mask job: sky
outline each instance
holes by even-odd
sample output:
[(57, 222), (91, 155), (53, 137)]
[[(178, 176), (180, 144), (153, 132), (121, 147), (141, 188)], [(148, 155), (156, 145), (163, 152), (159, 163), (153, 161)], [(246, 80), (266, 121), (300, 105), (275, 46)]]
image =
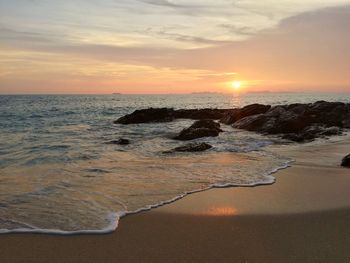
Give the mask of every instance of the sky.
[(46, 94), (79, 93), (177, 93), (200, 92), (233, 92), (232, 81), (241, 82), (241, 91), (314, 91), (318, 92), (329, 91), (350, 92), (350, 0), (150, 0), (0, 0), (0, 94), (42, 93)]

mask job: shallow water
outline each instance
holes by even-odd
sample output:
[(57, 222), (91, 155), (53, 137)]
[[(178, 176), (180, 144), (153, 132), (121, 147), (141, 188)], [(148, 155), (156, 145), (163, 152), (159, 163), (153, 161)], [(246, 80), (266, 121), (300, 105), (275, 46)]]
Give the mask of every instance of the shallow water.
[[(170, 139), (182, 129), (189, 126), (193, 121), (189, 120), (179, 120), (168, 123), (138, 124), (125, 126), (112, 124), (117, 118), (136, 109), (151, 107), (198, 108), (210, 107), (221, 108), (229, 108), (246, 105), (251, 103), (280, 104), (321, 100), (345, 101), (350, 102), (350, 94), (276, 94), (248, 94), (240, 97), (222, 94), (167, 95), (110, 95), (88, 96), (0, 96), (0, 231), (45, 231), (63, 233), (91, 231), (95, 233), (111, 231), (116, 228), (118, 219), (122, 214), (149, 208), (180, 197), (187, 193), (214, 186), (267, 184), (273, 182), (272, 172), (287, 165), (290, 160), (273, 152), (267, 150), (266, 146), (281, 142), (273, 137), (265, 137), (252, 133), (237, 130), (223, 125), (224, 132), (219, 137), (197, 139), (215, 146), (205, 153), (187, 153), (165, 154), (163, 152), (185, 143)], [(132, 143), (128, 146), (110, 145), (104, 143), (121, 137), (130, 139)]]

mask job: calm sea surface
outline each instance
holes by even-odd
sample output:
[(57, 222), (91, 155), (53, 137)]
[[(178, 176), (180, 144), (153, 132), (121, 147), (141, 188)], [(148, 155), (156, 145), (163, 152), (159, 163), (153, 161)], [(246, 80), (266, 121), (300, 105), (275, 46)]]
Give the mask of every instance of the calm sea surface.
[[(276, 138), (263, 136), (233, 129), (229, 126), (221, 125), (225, 132), (216, 138), (205, 138), (196, 140), (207, 142), (215, 147), (205, 153), (186, 153), (166, 154), (162, 153), (185, 143), (170, 139), (194, 121), (188, 120), (179, 120), (167, 123), (138, 124), (125, 126), (112, 123), (119, 117), (138, 109), (151, 107), (198, 108), (212, 107), (217, 108), (229, 108), (247, 105), (252, 103), (281, 104), (322, 100), (350, 102), (350, 94), (317, 94), (268, 93), (266, 94), (246, 94), (239, 97), (225, 94), (155, 95), (38, 96), (0, 96), (0, 232), (24, 231), (67, 233), (89, 232), (96, 233), (109, 232), (116, 228), (119, 217), (128, 213), (150, 208), (183, 196), (187, 193), (216, 186), (269, 184), (273, 182), (272, 172), (287, 165), (290, 160), (268, 150), (266, 146), (276, 143), (282, 143)], [(129, 138), (133, 142), (129, 146), (109, 145), (104, 142), (121, 138)]]

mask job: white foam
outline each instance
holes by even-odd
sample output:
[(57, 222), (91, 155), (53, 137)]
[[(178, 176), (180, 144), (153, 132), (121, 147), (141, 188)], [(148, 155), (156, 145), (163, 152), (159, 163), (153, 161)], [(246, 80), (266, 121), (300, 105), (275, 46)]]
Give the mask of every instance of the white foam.
[(110, 224), (106, 227), (102, 229), (98, 230), (84, 230), (68, 231), (56, 229), (41, 229), (27, 224), (29, 228), (6, 229), (0, 229), (0, 234), (21, 233), (43, 234), (65, 235), (82, 235), (95, 234), (93, 235), (100, 234), (107, 234), (112, 232), (117, 229), (119, 223), (119, 219), (126, 214), (123, 212), (118, 212), (116, 213), (112, 213), (108, 216), (110, 219)]
[(108, 216), (110, 224), (106, 227), (102, 229), (97, 230), (84, 230), (68, 231), (56, 229), (42, 229), (31, 226), (27, 224), (29, 228), (5, 229), (0, 229), (0, 234), (23, 233), (39, 234), (62, 235), (95, 235), (108, 234), (115, 231), (119, 224), (119, 220), (123, 217), (128, 215), (135, 214), (153, 209), (168, 204), (172, 203), (185, 197), (188, 195), (196, 193), (201, 192), (215, 188), (240, 187), (252, 187), (262, 185), (269, 185), (274, 183), (276, 179), (272, 175), (280, 170), (288, 168), (294, 160), (288, 160), (282, 165), (276, 168), (265, 174), (265, 179), (263, 180), (248, 184), (236, 184), (230, 183), (216, 184), (212, 184), (207, 187), (200, 189), (189, 191), (179, 195), (171, 199), (154, 204), (148, 205), (139, 209), (132, 211), (122, 211), (110, 213)]

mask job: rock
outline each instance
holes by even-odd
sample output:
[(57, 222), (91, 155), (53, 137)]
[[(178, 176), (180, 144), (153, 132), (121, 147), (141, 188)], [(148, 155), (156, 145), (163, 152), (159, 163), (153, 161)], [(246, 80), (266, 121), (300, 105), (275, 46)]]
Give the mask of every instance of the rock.
[(321, 130), (319, 134), (322, 135), (326, 136), (341, 135), (342, 133), (342, 132), (341, 128), (333, 126), (334, 127), (329, 127), (325, 128), (322, 130)]
[(255, 131), (264, 134), (280, 134), (285, 139), (300, 142), (312, 140), (319, 137), (338, 135), (342, 134), (342, 128), (350, 128), (350, 104), (335, 102), (331, 102), (319, 101), (319, 102), (307, 104), (295, 104), (274, 106), (265, 113), (245, 117), (236, 121), (233, 125), (234, 128), (243, 129), (251, 131)]
[(350, 111), (348, 105), (344, 103), (338, 102), (331, 102), (319, 101), (309, 105), (309, 114), (312, 115), (313, 119), (314, 122), (321, 123), (329, 127), (331, 126), (335, 126), (342, 127), (342, 122), (349, 117)]
[(350, 129), (350, 117), (349, 115), (349, 119), (346, 119), (342, 121), (342, 127), (345, 128)]
[(291, 111), (296, 114), (303, 115), (306, 113), (308, 105), (307, 104), (295, 103), (296, 104), (292, 104), (288, 105), (285, 107), (287, 111)]
[(113, 123), (118, 124), (135, 124), (139, 123), (160, 122), (165, 122), (172, 121), (174, 118), (174, 109), (170, 108), (148, 108), (150, 109), (137, 110), (130, 114), (124, 116), (120, 118)]
[(276, 134), (283, 133), (281, 134), (293, 133), (297, 133), (303, 130), (307, 125), (308, 121), (306, 121), (304, 115), (296, 113), (295, 111), (302, 111), (302, 105), (299, 105), (288, 109), (280, 106), (277, 106), (268, 111), (265, 116), (267, 120), (261, 127), (257, 127), (264, 133), (272, 134)]
[(278, 106), (271, 107), (266, 113), (266, 116), (271, 117), (277, 118), (278, 117), (284, 114), (288, 111), (288, 108), (287, 107), (282, 105), (278, 105)]
[(220, 132), (223, 132), (220, 128), (220, 124), (215, 122), (212, 120), (201, 120), (197, 121), (188, 128), (182, 130), (179, 135), (174, 138), (174, 139), (179, 140), (191, 140), (204, 137), (214, 137), (218, 136)]
[(130, 114), (124, 116), (120, 118), (113, 123), (118, 124), (135, 124), (139, 123), (160, 122), (166, 122), (181, 118), (186, 119), (194, 119), (199, 120), (206, 119), (217, 120), (221, 119), (221, 122), (227, 124), (231, 124), (237, 120), (247, 116), (264, 113), (272, 106), (257, 104), (253, 104), (245, 107), (241, 109), (212, 109), (208, 108), (204, 109), (185, 109), (175, 110), (171, 108), (151, 108), (147, 109), (137, 110)]
[(318, 101), (316, 102), (311, 104), (311, 109), (317, 112), (329, 112), (333, 111), (333, 110), (338, 108), (338, 109), (343, 107), (347, 104), (340, 102), (332, 102), (322, 101)]
[(206, 128), (216, 130), (220, 132), (222, 132), (222, 130), (220, 128), (220, 124), (211, 120), (205, 119), (207, 120), (201, 120), (197, 121), (190, 126), (190, 128)]
[(176, 137), (173, 139), (182, 140), (191, 140), (204, 137), (217, 137), (219, 134), (219, 132), (215, 130), (211, 130), (206, 128), (199, 128), (195, 129), (188, 129), (184, 130)]
[(130, 144), (130, 141), (128, 139), (124, 139), (122, 138), (118, 140), (113, 140), (109, 142), (106, 143), (108, 144), (122, 145), (126, 145)]
[(232, 109), (212, 109), (206, 108), (208, 109), (188, 109), (176, 110), (174, 116), (176, 117), (174, 118), (193, 119), (199, 120), (202, 119), (206, 119), (217, 120), (222, 118), (227, 113), (232, 111)]
[(234, 128), (243, 129), (251, 131), (254, 131), (266, 134), (280, 134), (295, 133), (301, 131), (305, 126), (303, 121), (300, 121), (298, 115), (280, 108), (276, 108), (273, 112), (264, 114), (260, 114), (246, 117), (239, 120), (232, 125)]
[(307, 127), (299, 133), (292, 133), (286, 134), (281, 137), (284, 139), (291, 140), (297, 142), (301, 142), (314, 140), (316, 138), (320, 137), (336, 135), (340, 135), (342, 134), (342, 130), (338, 127), (327, 127), (315, 125), (313, 125)]
[(302, 142), (311, 141), (318, 137), (316, 133), (287, 133), (282, 136), (282, 139), (290, 140), (296, 142)]
[(267, 123), (268, 119), (266, 118), (268, 117), (263, 114), (259, 114), (257, 115), (249, 116), (241, 119), (237, 121), (232, 125), (234, 128), (247, 130), (250, 131), (259, 131), (263, 125)]
[(305, 141), (312, 140), (318, 137), (336, 135), (341, 134), (343, 128), (350, 128), (350, 103), (318, 101), (318, 102), (306, 104), (298, 103), (287, 105), (279, 105), (272, 107), (270, 105), (252, 104), (239, 109), (186, 109), (176, 110), (169, 108), (153, 108), (142, 110), (138, 110), (115, 121), (115, 123), (127, 124), (136, 123), (159, 122), (171, 121), (178, 118), (193, 119), (198, 119), (204, 122), (196, 123), (181, 132), (175, 139), (182, 140), (190, 140), (203, 137), (212, 136), (218, 136), (221, 131), (219, 124), (212, 121), (219, 119), (221, 123), (232, 125), (235, 128), (258, 132), (264, 134), (276, 134), (281, 136), (286, 139), (300, 142)]
[(183, 146), (177, 147), (170, 152), (198, 152), (205, 151), (211, 148), (212, 148), (212, 146), (206, 143), (191, 143)]
[[(288, 133), (290, 134), (286, 134), (282, 136), (282, 139), (288, 140), (296, 142), (304, 142), (305, 140), (305, 138), (300, 134), (292, 133)], [(314, 139), (313, 137), (312, 139)]]
[(228, 124), (232, 124), (241, 119), (249, 116), (266, 113), (271, 107), (270, 105), (255, 104), (251, 104), (240, 109), (235, 109), (231, 111), (226, 113), (220, 120), (221, 123)]
[(350, 154), (349, 154), (343, 158), (342, 161), (341, 165), (345, 167), (350, 167)]
[(147, 109), (137, 110), (132, 113), (124, 116), (120, 118), (113, 123), (118, 124), (135, 124), (139, 123), (160, 122), (167, 122), (182, 118), (187, 119), (210, 119), (214, 120), (222, 118), (226, 113), (232, 111), (232, 109), (185, 109), (175, 110), (171, 108), (151, 108)]

